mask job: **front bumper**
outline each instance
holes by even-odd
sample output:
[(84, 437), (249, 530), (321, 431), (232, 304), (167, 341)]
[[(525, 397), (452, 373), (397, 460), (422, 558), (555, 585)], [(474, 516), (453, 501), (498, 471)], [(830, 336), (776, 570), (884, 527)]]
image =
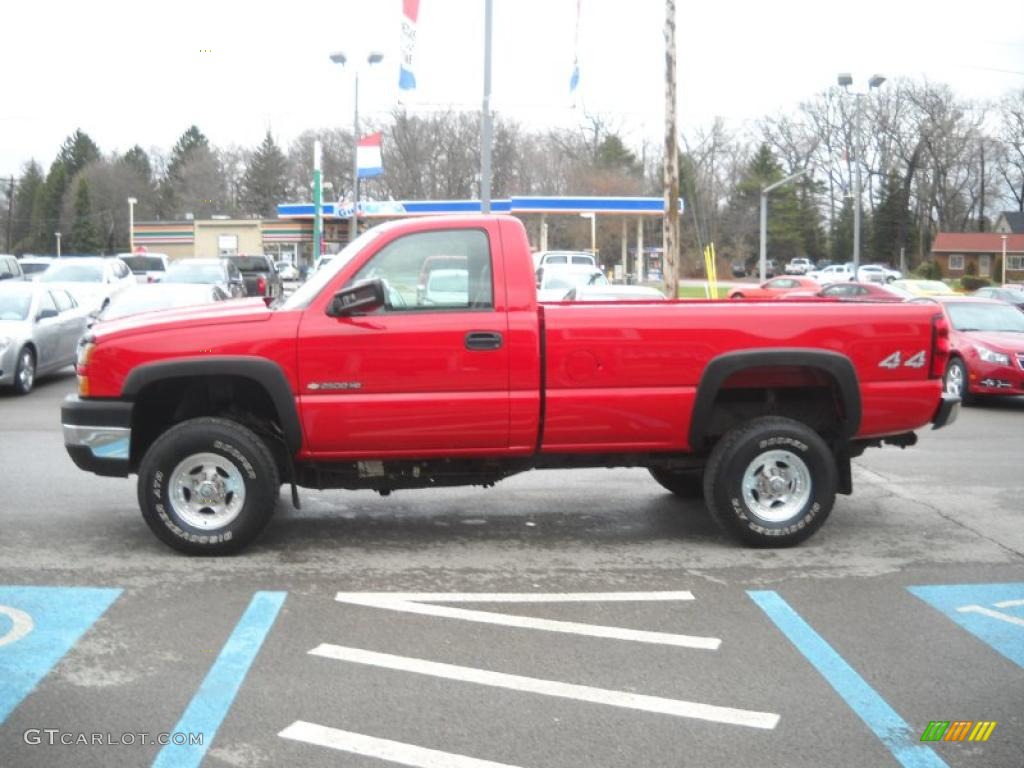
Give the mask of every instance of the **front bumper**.
[(61, 419), (66, 450), (78, 468), (101, 475), (125, 477), (130, 474), (131, 425), (132, 403), (113, 400), (84, 400), (74, 395), (66, 397), (61, 410)]
[(961, 404), (960, 398), (954, 395), (943, 393), (938, 407), (932, 420), (932, 430), (937, 429), (951, 424), (955, 422), (959, 415)]

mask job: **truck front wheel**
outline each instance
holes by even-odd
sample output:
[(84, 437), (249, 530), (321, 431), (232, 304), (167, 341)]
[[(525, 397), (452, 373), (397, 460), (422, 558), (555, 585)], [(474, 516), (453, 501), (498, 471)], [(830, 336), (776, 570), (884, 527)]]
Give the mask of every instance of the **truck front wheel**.
[(834, 503), (838, 475), (833, 455), (822, 438), (801, 422), (781, 417), (760, 417), (740, 425), (725, 434), (712, 450), (704, 473), (704, 497), (710, 512), (726, 531), (748, 545), (760, 547), (781, 547), (794, 545), (810, 537), (826, 520)]
[(265, 442), (251, 430), (235, 422), (220, 418), (196, 418), (177, 424), (159, 437), (145, 454), (138, 472), (138, 498), (144, 519), (156, 536), (171, 547), (188, 554), (222, 555), (240, 551), (259, 534), (271, 517), (279, 495), (280, 483), (276, 463)]

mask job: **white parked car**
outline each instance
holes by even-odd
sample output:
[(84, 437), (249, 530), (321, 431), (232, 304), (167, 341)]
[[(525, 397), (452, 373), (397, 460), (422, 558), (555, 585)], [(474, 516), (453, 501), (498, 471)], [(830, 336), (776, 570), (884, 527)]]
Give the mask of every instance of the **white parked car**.
[(566, 295), (574, 288), (578, 286), (585, 286), (608, 285), (608, 280), (600, 270), (592, 267), (567, 267), (563, 265), (559, 268), (551, 268), (545, 271), (538, 285), (537, 297), (539, 302), (557, 302), (566, 300)]
[(789, 275), (805, 275), (813, 270), (813, 263), (807, 258), (798, 257), (790, 260), (785, 267), (785, 273)]
[(873, 264), (860, 266), (857, 271), (857, 279), (861, 282), (870, 282), (883, 284), (892, 282), (903, 277), (902, 272), (880, 265)]
[(131, 270), (137, 282), (145, 284), (158, 282), (164, 275), (168, 267), (170, 260), (166, 254), (145, 252), (147, 253), (127, 253), (117, 254), (117, 258), (121, 259)]
[(55, 260), (46, 271), (41, 274), (38, 280), (52, 288), (62, 288), (68, 291), (85, 310), (90, 313), (99, 311), (109, 303), (112, 297), (132, 285), (136, 285), (136, 279), (126, 264), (118, 258), (110, 257), (70, 257)]
[(828, 266), (820, 270), (812, 271), (806, 275), (817, 282), (821, 285), (831, 284), (837, 282), (854, 281), (856, 278), (852, 263)]
[(467, 269), (445, 269), (431, 269), (425, 288), (423, 304), (443, 306), (467, 306), (469, 298), (469, 273)]

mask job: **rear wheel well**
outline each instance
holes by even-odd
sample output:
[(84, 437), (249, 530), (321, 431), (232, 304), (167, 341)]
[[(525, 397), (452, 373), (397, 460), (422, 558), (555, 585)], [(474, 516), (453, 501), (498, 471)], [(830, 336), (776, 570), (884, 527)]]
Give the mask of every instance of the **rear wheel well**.
[(281, 476), (287, 476), (286, 468), (290, 458), (283, 438), (282, 419), (266, 389), (258, 382), (248, 377), (224, 374), (195, 377), (171, 377), (152, 382), (141, 389), (136, 396), (132, 413), (131, 468), (135, 470), (154, 441), (171, 427), (186, 420), (202, 417), (220, 417), (242, 424), (253, 430), (265, 440), (278, 465)]
[(779, 416), (789, 418), (805, 424), (832, 444), (839, 440), (845, 435), (844, 425), (848, 415), (839, 383), (829, 372), (813, 367), (764, 367), (738, 371), (727, 378), (717, 392), (712, 402), (703, 437), (703, 444), (691, 446), (696, 451), (707, 450), (722, 435), (739, 424), (761, 416)]

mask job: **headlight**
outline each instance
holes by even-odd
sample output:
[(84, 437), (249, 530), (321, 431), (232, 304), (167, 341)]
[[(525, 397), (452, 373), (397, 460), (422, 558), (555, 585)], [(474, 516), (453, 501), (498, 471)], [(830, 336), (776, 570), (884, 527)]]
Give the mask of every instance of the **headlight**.
[(1009, 365), (1009, 357), (1007, 354), (996, 352), (984, 347), (975, 345), (975, 348), (979, 356), (983, 361), (994, 364), (1005, 365)]
[(89, 361), (96, 346), (94, 342), (82, 339), (79, 343), (77, 350), (76, 363), (76, 368), (81, 369), (88, 365)]

